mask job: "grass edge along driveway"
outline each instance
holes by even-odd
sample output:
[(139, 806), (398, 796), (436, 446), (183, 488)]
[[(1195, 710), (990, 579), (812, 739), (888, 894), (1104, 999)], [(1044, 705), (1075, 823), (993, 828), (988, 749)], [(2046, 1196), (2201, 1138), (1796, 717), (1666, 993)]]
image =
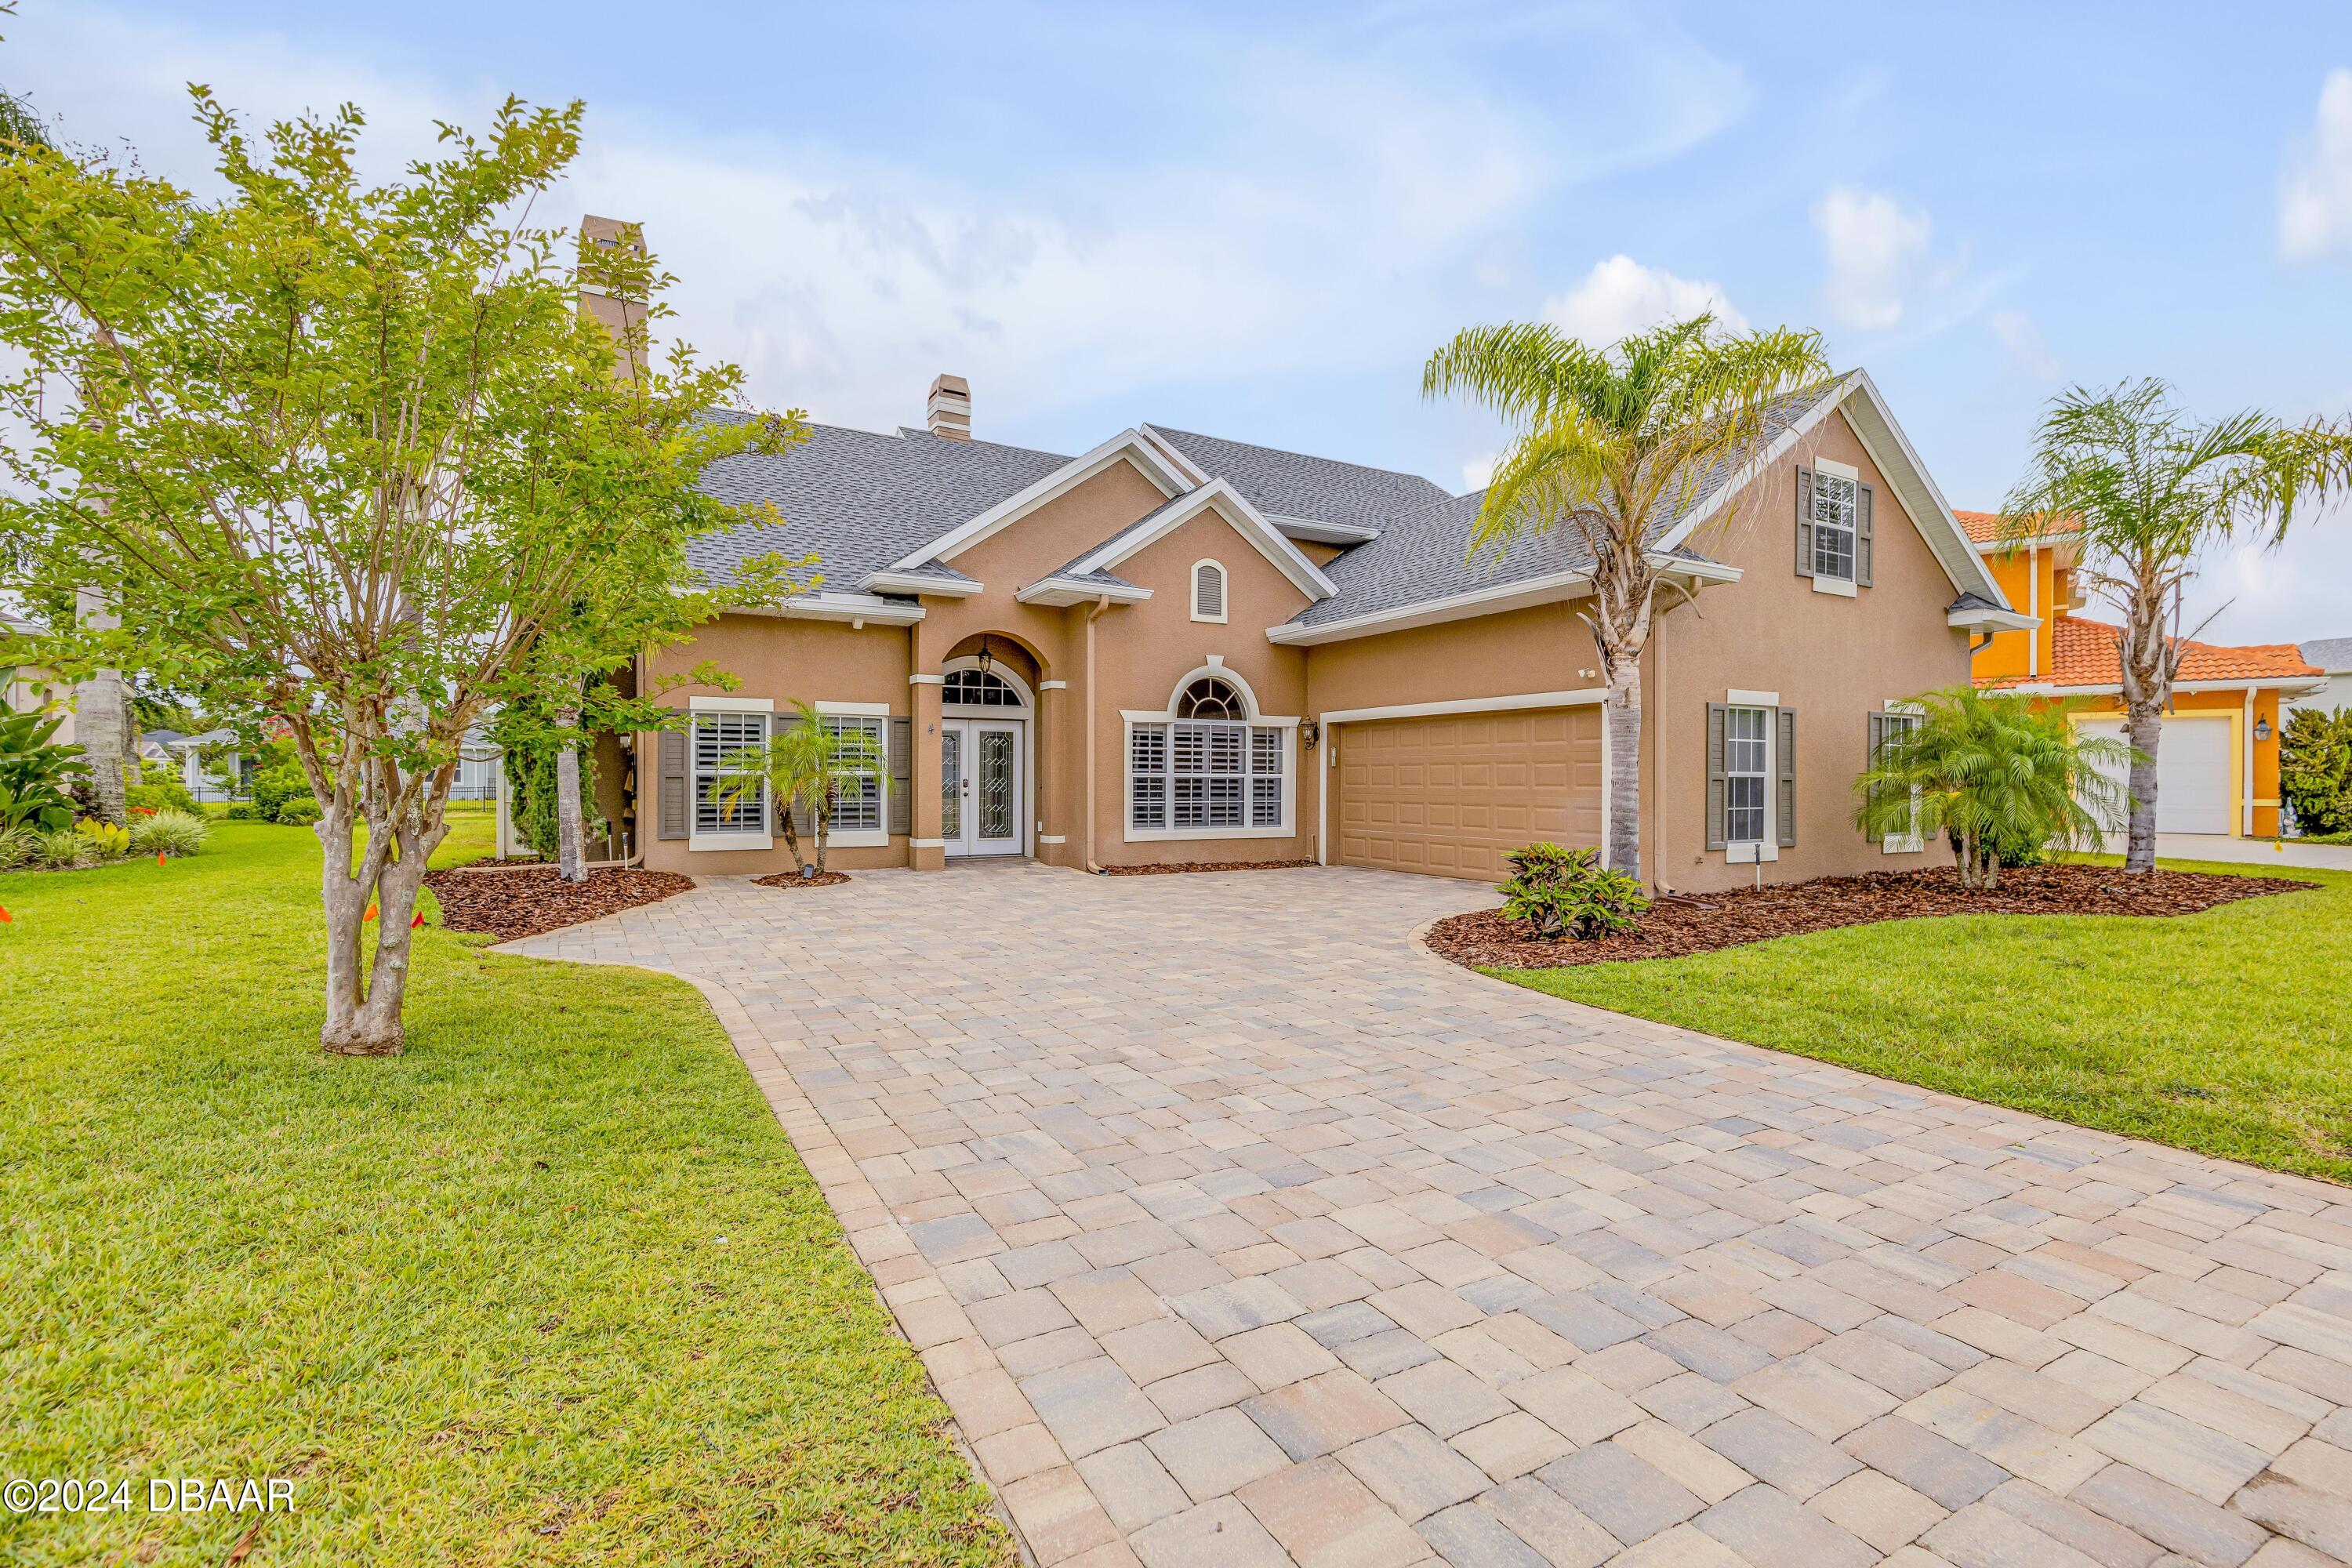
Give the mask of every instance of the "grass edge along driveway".
[(2246, 900), (2187, 917), (1989, 916), (1913, 919), (1795, 936), (1695, 956), (1547, 970), (1483, 970), (1495, 977), (1570, 1000), (1822, 1060), (1942, 1092), (2283, 1172), (2352, 1181), (2352, 874), (2179, 861), (2181, 868), (2312, 880), (2320, 890)]
[(150, 1478), (294, 1478), (296, 1510), (261, 1521), (248, 1563), (1006, 1563), (1012, 1546), (942, 1427), (946, 1417), (818, 1192), (699, 994), (674, 977), (489, 955), (474, 938), (421, 931), (405, 1058), (389, 1061), (324, 1058), (317, 1050), (319, 842), (303, 829), (217, 823), (212, 853), (162, 868), (142, 859), (79, 874), (0, 874), (0, 1420), (6, 1475), (131, 1478), (134, 1510), (52, 1518), (0, 1512), (0, 1562), (222, 1563), (255, 1519), (145, 1512)]

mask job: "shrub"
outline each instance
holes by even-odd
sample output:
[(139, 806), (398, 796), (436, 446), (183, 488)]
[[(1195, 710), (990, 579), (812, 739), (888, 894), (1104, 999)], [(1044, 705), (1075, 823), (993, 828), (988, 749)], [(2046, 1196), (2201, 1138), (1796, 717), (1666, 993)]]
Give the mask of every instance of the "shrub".
[(1997, 826), (1986, 833), (1985, 844), (2000, 868), (2006, 869), (2043, 865), (2053, 858), (2048, 841), (2031, 833)]
[(95, 864), (100, 857), (90, 837), (73, 827), (37, 833), (33, 863), (48, 869), (68, 869)]
[(31, 863), (38, 857), (41, 839), (37, 829), (21, 825), (0, 829), (0, 870), (6, 870)]
[(285, 814), (287, 807), (298, 801), (315, 805), (307, 778), (298, 766), (277, 766), (263, 770), (254, 776), (251, 789), (253, 803), (261, 817), (267, 820), (283, 822), (289, 820)]
[(306, 796), (285, 803), (279, 809), (275, 820), (282, 825), (306, 826), (317, 823), (323, 815), (323, 808), (316, 799)]
[(1497, 889), (1507, 898), (1502, 912), (1506, 919), (1529, 922), (1538, 937), (1553, 941), (1565, 934), (1583, 942), (1631, 929), (1650, 905), (1638, 879), (1629, 873), (1601, 868), (1599, 849), (1566, 847), (1542, 842), (1508, 854), (1516, 876)]
[(222, 815), (224, 820), (239, 821), (257, 821), (262, 819), (262, 815), (257, 806), (248, 802), (236, 802), (229, 805)]
[(130, 832), (130, 848), (140, 855), (162, 854), (185, 856), (201, 852), (209, 832), (209, 826), (200, 815), (165, 808), (139, 822)]
[(53, 743), (53, 737), (64, 721), (59, 717), (16, 712), (0, 704), (0, 828), (22, 825), (47, 831), (69, 830), (76, 814), (69, 788), (89, 773), (81, 746)]
[(97, 818), (87, 818), (75, 825), (74, 831), (87, 840), (97, 858), (105, 859), (116, 858), (130, 853), (131, 837), (129, 828)]
[(2281, 791), (2305, 837), (2332, 836), (2352, 831), (2352, 709), (2339, 709), (2331, 712), (2306, 708), (2291, 712), (2281, 732)]
[(184, 784), (172, 779), (157, 780), (151, 775), (149, 781), (129, 787), (126, 792), (126, 806), (131, 813), (173, 811), (192, 815), (197, 814), (197, 804)]

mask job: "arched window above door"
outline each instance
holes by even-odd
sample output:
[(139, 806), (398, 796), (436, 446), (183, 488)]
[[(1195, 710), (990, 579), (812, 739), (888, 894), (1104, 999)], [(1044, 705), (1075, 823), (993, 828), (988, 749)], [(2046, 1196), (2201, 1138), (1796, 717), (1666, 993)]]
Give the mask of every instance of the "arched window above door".
[(1000, 675), (973, 667), (950, 669), (945, 675), (942, 689), (943, 704), (987, 708), (1024, 709), (1028, 706), (1027, 697)]

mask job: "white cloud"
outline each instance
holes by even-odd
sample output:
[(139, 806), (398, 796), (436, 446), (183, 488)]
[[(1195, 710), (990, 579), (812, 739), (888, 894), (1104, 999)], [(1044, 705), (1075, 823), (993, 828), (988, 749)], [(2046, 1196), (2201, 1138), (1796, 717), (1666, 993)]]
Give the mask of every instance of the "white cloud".
[[(595, 104), (583, 155), (544, 216), (566, 223), (584, 210), (640, 220), (678, 286), (677, 332), (746, 369), (760, 401), (806, 405), (818, 419), (880, 428), (919, 421), (924, 388), (943, 369), (973, 380), (978, 433), (1013, 439), (1069, 406), (1146, 388), (1309, 371), (1325, 374), (1412, 363), (1479, 310), (1472, 276), (1535, 200), (1563, 184), (1667, 157), (1717, 132), (1748, 100), (1739, 72), (1675, 34), (1628, 46), (1617, 90), (1657, 112), (1552, 119), (1549, 106), (1494, 95), (1460, 28), (1414, 23), (1357, 45), (1255, 26), (1235, 37), (1155, 23), (1150, 47), (1215, 69), (1169, 68), (1146, 80), (1133, 112), (1180, 116), (1188, 132), (1108, 168), (1075, 154), (1066, 166), (962, 165), (918, 148), (895, 156), (793, 132), (725, 136), (678, 120), (695, 102)], [(502, 92), (457, 58), (423, 50), (413, 67), (222, 27), (181, 27), (37, 0), (9, 30), (11, 87), (28, 84), (72, 137), (131, 141), (149, 171), (209, 189), (208, 161), (186, 121), (184, 82), (203, 79), (256, 121), (352, 99), (371, 112), (363, 162), (379, 177), (431, 151), (434, 118), (480, 127)], [(1041, 42), (1087, 63), (1129, 55), (1115, 11)]]
[(2288, 261), (2309, 262), (2335, 257), (2352, 257), (2352, 68), (2331, 70), (2321, 89), (2314, 134), (2298, 151), (2282, 181), (2279, 228), (2280, 249)]
[(1462, 464), (1461, 471), (1464, 493), (1485, 489), (1491, 482), (1493, 474), (1501, 454), (1498, 450), (1487, 450), (1475, 454)]
[(1745, 331), (1748, 320), (1728, 303), (1718, 283), (1684, 279), (1665, 270), (1644, 266), (1620, 253), (1596, 264), (1581, 281), (1567, 292), (1543, 303), (1541, 318), (1587, 344), (1608, 345), (1643, 329), (1713, 310), (1723, 328)]
[(1831, 189), (1812, 209), (1812, 219), (1823, 240), (1830, 266), (1825, 299), (1833, 316), (1844, 324), (1871, 331), (1890, 330), (1902, 322), (1910, 295), (1926, 276), (1931, 224), (1925, 211), (1906, 208), (1885, 194), (1842, 186)]
[(2004, 309), (1992, 311), (1988, 318), (1989, 327), (2004, 350), (2011, 366), (2036, 381), (2054, 381), (2063, 374), (2063, 365), (2050, 350), (2032, 321), (2022, 310)]

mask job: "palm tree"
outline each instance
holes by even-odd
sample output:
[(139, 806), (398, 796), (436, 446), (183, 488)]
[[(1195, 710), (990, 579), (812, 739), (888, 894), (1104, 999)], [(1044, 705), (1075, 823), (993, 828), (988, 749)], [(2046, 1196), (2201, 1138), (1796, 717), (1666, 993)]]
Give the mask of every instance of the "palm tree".
[(2192, 423), (2175, 407), (2168, 384), (2150, 377), (2101, 391), (2074, 387), (2053, 399), (2040, 428), (2032, 468), (2005, 501), (2002, 535), (2013, 542), (2066, 523), (2079, 521), (2084, 583), (2120, 611), (2121, 687), (2132, 751), (2126, 871), (2154, 869), (2161, 710), (2169, 703), (2184, 640), (2181, 603), (2198, 557), (2209, 544), (2243, 534), (2271, 548), (2283, 539), (2302, 504), (2322, 502), (2352, 481), (2352, 429), (2316, 420), (2295, 427), (2254, 410), (2206, 424)]
[(1641, 658), (1650, 635), (1662, 572), (1651, 551), (1660, 531), (1696, 503), (1713, 477), (1737, 473), (1759, 459), (1773, 431), (1769, 410), (1777, 396), (1820, 382), (1829, 372), (1818, 334), (1782, 328), (1755, 334), (1715, 332), (1711, 315), (1703, 314), (1596, 349), (1541, 322), (1467, 328), (1431, 357), (1423, 373), (1424, 396), (1458, 393), (1499, 413), (1513, 433), (1482, 502), (1469, 548), (1503, 550), (1522, 535), (1566, 530), (1591, 558), (1591, 605), (1581, 616), (1593, 634), (1608, 694), (1605, 717), (1610, 793), (1607, 865), (1640, 876)]
[[(831, 823), (845, 785), (857, 779), (878, 779), (882, 770), (881, 752), (871, 736), (860, 729), (831, 729), (811, 704), (797, 701), (798, 720), (761, 745), (746, 748), (721, 760), (721, 769), (733, 776), (718, 793), (720, 809), (731, 812), (744, 800), (756, 796), (764, 784), (776, 805), (787, 845), (801, 876), (825, 874)], [(814, 865), (803, 855), (795, 816), (804, 812), (814, 835)]]
[(2108, 771), (2130, 755), (2120, 742), (2080, 733), (2071, 721), (2071, 705), (2046, 703), (2015, 693), (1985, 693), (1965, 685), (1914, 699), (1915, 722), (1889, 732), (1857, 781), (1857, 826), (1873, 837), (1946, 835), (1950, 843), (1964, 888), (1990, 889), (1997, 886), (2000, 847), (2094, 846), (2125, 798)]

